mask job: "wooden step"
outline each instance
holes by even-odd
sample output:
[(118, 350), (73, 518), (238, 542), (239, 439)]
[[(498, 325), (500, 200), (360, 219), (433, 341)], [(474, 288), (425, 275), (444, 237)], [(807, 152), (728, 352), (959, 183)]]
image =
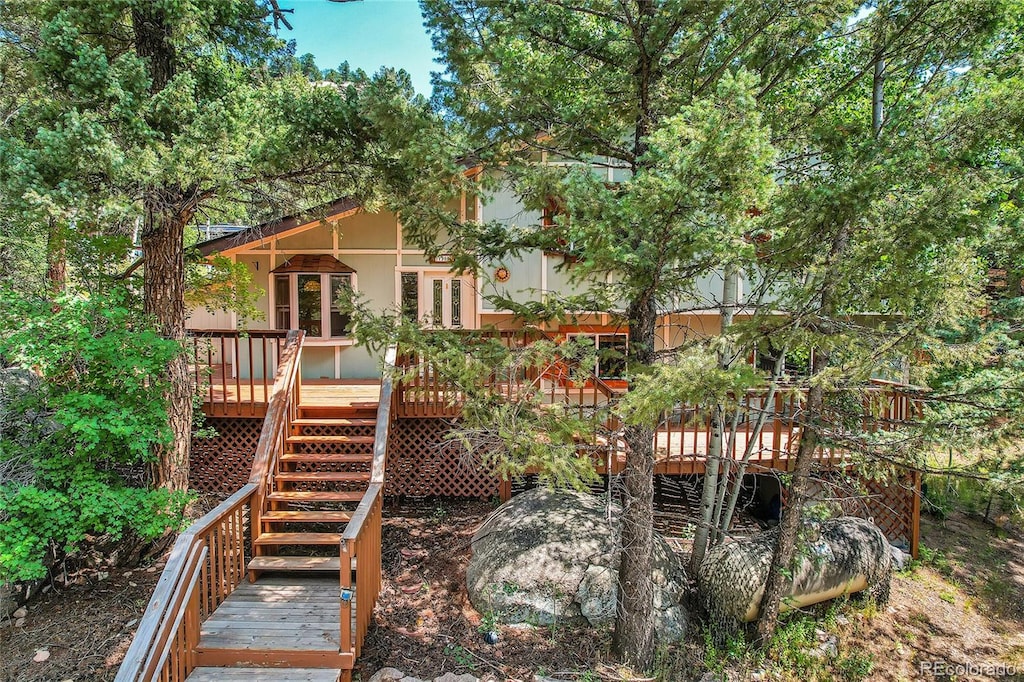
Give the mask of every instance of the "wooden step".
[(377, 403), (367, 403), (354, 406), (330, 406), (300, 405), (298, 409), (300, 418), (310, 418), (314, 419), (323, 418), (329, 419), (342, 418), (367, 418), (376, 419), (377, 409)]
[(279, 461), (284, 462), (332, 463), (370, 463), (373, 459), (372, 453), (284, 453), (279, 456)]
[(301, 481), (306, 482), (329, 481), (369, 481), (370, 477), (370, 472), (277, 472), (274, 476), (276, 480), (285, 481)]
[(252, 558), (247, 567), (248, 571), (291, 571), (302, 572), (323, 571), (340, 572), (341, 561), (340, 557), (277, 556), (257, 556)]
[(364, 491), (273, 491), (266, 498), (272, 501), (289, 502), (359, 502), (364, 495)]
[(328, 426), (337, 427), (360, 426), (375, 426), (377, 419), (369, 418), (297, 418), (292, 420), (291, 424), (294, 426)]
[(317, 533), (263, 532), (255, 540), (256, 545), (333, 545), (340, 544), (342, 533)]
[(334, 435), (294, 435), (287, 438), (287, 443), (307, 443), (330, 444), (373, 444), (375, 440), (373, 436), (356, 436)]
[(351, 512), (331, 510), (268, 510), (261, 515), (261, 521), (274, 523), (283, 522), (310, 523), (346, 523), (351, 520)]
[(240, 667), (200, 667), (194, 669), (190, 675), (186, 678), (187, 682), (212, 682), (229, 681), (266, 682), (338, 682), (340, 678), (340, 670), (336, 669), (316, 668), (262, 668)]

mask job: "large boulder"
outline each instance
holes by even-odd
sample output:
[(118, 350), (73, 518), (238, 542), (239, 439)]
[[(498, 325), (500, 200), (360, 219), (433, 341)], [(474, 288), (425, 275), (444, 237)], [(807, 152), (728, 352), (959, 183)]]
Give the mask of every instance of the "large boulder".
[[(869, 590), (881, 601), (887, 601), (892, 568), (892, 557), (890, 546), (881, 530), (869, 521), (854, 517), (841, 517), (817, 523), (804, 524), (798, 544), (796, 567), (791, 588), (783, 597), (782, 610), (810, 605), (846, 594)], [(778, 531), (775, 529), (752, 537), (725, 543), (709, 551), (699, 569), (698, 592), (710, 616), (726, 627), (757, 619)]]
[[(472, 538), (473, 555), (467, 570), (467, 586), (470, 599), (476, 609), (500, 622), (542, 625), (568, 623), (601, 627), (612, 623), (615, 617), (620, 544), (620, 508), (613, 504), (610, 522), (604, 500), (589, 494), (567, 491), (554, 491), (541, 488), (517, 496), (494, 511), (481, 525)], [(666, 542), (655, 533), (653, 560), (655, 623), (658, 636), (664, 643), (684, 637), (688, 614), (679, 604), (683, 591), (683, 575), (677, 558)]]

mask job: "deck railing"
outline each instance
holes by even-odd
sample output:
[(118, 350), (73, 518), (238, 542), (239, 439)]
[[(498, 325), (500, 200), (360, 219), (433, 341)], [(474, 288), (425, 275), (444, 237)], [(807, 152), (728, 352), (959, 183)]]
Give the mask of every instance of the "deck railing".
[(390, 347), (385, 354), (375, 429), (374, 449), (368, 488), (347, 526), (340, 542), (340, 633), (341, 653), (351, 653), (353, 661), (358, 657), (372, 618), (373, 609), (380, 592), (382, 579), (381, 556), (383, 491), (389, 434), (395, 417), (394, 407), (396, 403), (392, 378), (397, 353), (395, 347)]
[(300, 362), (303, 332), (288, 332), (271, 394), (268, 411), (249, 482), (182, 533), (177, 539), (127, 653), (114, 682), (184, 681), (195, 666), (195, 650), (198, 643), (200, 625), (234, 590), (246, 578), (246, 526), (257, 529), (268, 470), (275, 462), (297, 403), (298, 367)]
[[(784, 469), (789, 467), (788, 455), (795, 453), (801, 433), (806, 389), (782, 386), (776, 390), (758, 389), (746, 391), (726, 414), (723, 439), (723, 457), (746, 461), (752, 469)], [(872, 381), (869, 386), (831, 392), (828, 397), (835, 403), (848, 403), (831, 408), (825, 418), (838, 430), (855, 424), (864, 432), (895, 430), (913, 421), (920, 413), (920, 400), (909, 387), (889, 382)], [(663, 414), (655, 433), (654, 448), (665, 473), (691, 472), (702, 465), (711, 449), (711, 414), (709, 410), (691, 406), (681, 405)], [(845, 456), (839, 448), (823, 448), (818, 456), (820, 460), (839, 461)]]
[[(582, 412), (599, 408), (618, 394), (616, 390), (592, 372), (580, 371), (578, 360), (556, 353), (548, 365), (542, 368), (530, 367), (516, 368), (492, 374), (486, 379), (484, 387), (507, 398), (523, 395), (540, 396), (545, 403), (566, 403), (577, 407)], [(403, 378), (396, 387), (397, 401), (397, 416), (404, 418), (457, 416), (461, 410), (462, 394), (458, 387), (447, 379), (437, 366), (412, 351), (403, 351), (398, 357), (398, 366), (403, 372)], [(556, 340), (542, 330), (531, 327), (517, 330), (477, 330), (465, 332), (466, 344), (482, 343), (497, 339), (507, 348), (522, 347), (543, 339), (557, 344)], [(573, 376), (585, 379), (577, 382), (572, 381)]]
[(381, 589), (381, 532), (383, 483), (371, 483), (347, 526), (340, 543), (341, 568), (340, 575), (341, 600), (340, 605), (340, 621), (341, 653), (351, 653), (353, 660), (358, 657), (372, 618), (373, 609)]
[(115, 682), (157, 681), (178, 682), (184, 681), (194, 668), (194, 652), (199, 639), (200, 624), (245, 578), (245, 526), (257, 486), (249, 483), (178, 536), (130, 647), (119, 669)]
[(190, 368), (197, 394), (202, 401), (208, 416), (243, 416), (262, 417), (269, 401), (270, 393), (287, 341), (288, 332), (284, 330), (188, 330), (188, 341), (191, 361)]

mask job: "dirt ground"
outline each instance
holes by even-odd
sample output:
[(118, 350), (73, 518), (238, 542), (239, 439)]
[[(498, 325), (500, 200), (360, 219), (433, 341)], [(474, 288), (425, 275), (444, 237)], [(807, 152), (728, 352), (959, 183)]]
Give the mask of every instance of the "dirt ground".
[[(1024, 673), (1024, 537), (958, 514), (943, 521), (926, 517), (922, 525), (922, 561), (895, 578), (890, 604), (878, 608), (853, 602), (843, 606), (822, 627), (837, 638), (840, 657), (871, 663), (857, 672), (821, 665), (811, 674), (787, 671), (762, 660), (751, 666), (748, 661), (716, 669), (715, 679), (751, 679), (988, 680), (1024, 679), (1024, 674), (1000, 676), (998, 665), (1013, 666)], [(610, 633), (568, 628), (530, 628), (496, 627), (501, 637), (493, 646), (483, 639), (488, 626), (468, 602), (464, 581), (470, 538), (477, 524), (493, 507), (485, 502), (423, 502), (385, 509), (383, 561), (384, 583), (376, 618), (360, 659), (362, 679), (385, 665), (428, 679), (443, 672), (468, 673), (485, 680), (531, 680), (536, 673), (566, 680), (611, 680), (621, 676), (609, 662)], [(162, 567), (161, 562), (128, 571), (82, 572), (77, 583), (51, 589), (31, 603), (21, 628), (9, 620), (0, 621), (0, 681), (112, 680)], [(687, 646), (662, 652), (663, 658), (678, 663), (664, 666), (666, 680), (700, 680), (707, 672), (700, 664), (706, 648), (696, 629)], [(930, 663), (974, 666), (973, 675), (932, 675), (921, 667)], [(44, 662), (32, 661), (42, 649), (50, 655)], [(934, 667), (935, 672), (958, 672)]]

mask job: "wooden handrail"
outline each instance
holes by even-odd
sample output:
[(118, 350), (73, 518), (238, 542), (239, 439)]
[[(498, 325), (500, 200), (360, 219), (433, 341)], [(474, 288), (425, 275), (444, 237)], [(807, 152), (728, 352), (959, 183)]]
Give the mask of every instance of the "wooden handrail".
[(186, 337), (196, 337), (200, 338), (215, 337), (219, 337), (238, 338), (247, 336), (251, 336), (255, 338), (287, 338), (290, 332), (289, 330), (278, 330), (256, 329), (249, 330), (227, 329), (190, 329), (186, 331)]
[(393, 345), (386, 349), (383, 362), (381, 385), (378, 402), (373, 455), (373, 459), (371, 467), (371, 483), (384, 483), (386, 459), (390, 428), (394, 414), (392, 410), (394, 383), (394, 372), (397, 355), (397, 346)]
[(297, 406), (299, 383), (299, 366), (304, 335), (302, 331), (287, 332), (286, 343), (278, 369), (248, 483), (193, 524), (177, 538), (135, 636), (116, 677), (116, 682), (137, 682), (160, 678), (175, 682), (182, 680), (191, 672), (192, 653), (197, 643), (199, 623), (215, 610), (246, 577), (244, 530), (247, 515), (251, 531), (257, 534), (269, 475), (277, 461)]
[(283, 433), (287, 422), (293, 417), (293, 405), (297, 400), (293, 388), (297, 381), (304, 335), (303, 330), (293, 330), (288, 333), (286, 344), (274, 383), (266, 417), (263, 423), (249, 479), (249, 483), (259, 483), (263, 481), (273, 465), (281, 444), (278, 437)]
[[(341, 598), (339, 615), (340, 625), (340, 653), (349, 653), (355, 658), (359, 656), (381, 585), (381, 528), (383, 483), (375, 482), (370, 484), (359, 505), (348, 524), (339, 544), (341, 563), (339, 581)], [(355, 573), (355, 586), (351, 581)]]
[(292, 330), (288, 334), (278, 371), (255, 453), (249, 481), (258, 487), (252, 506), (251, 531), (253, 542), (258, 538), (262, 524), (262, 512), (265, 506), (266, 497), (273, 485), (272, 477), (277, 465), (279, 456), (284, 450), (292, 420), (296, 417), (299, 398), (300, 366), (302, 346), (305, 333), (301, 330)]
[(155, 642), (143, 670), (142, 679), (146, 680), (155, 679), (168, 664), (176, 647), (185, 654), (193, 649), (198, 642), (198, 627), (189, 627), (193, 622), (198, 626), (199, 608), (197, 588), (197, 577), (202, 573), (203, 563), (209, 553), (208, 548), (200, 543), (192, 546), (186, 565), (186, 572), (181, 580), (175, 586), (174, 594), (168, 606), (168, 613), (176, 614), (169, 627), (161, 632), (161, 637)]
[[(180, 598), (191, 585), (198, 585), (206, 594), (198, 593), (200, 615), (208, 615), (244, 577), (244, 555), (240, 532), (244, 507), (249, 504), (257, 489), (256, 485), (249, 483), (193, 524), (177, 538), (131, 644), (119, 669), (114, 682), (134, 682), (153, 679), (146, 672), (175, 633), (175, 623), (179, 623), (188, 600)], [(199, 573), (195, 570), (197, 550), (208, 550), (214, 535), (221, 537), (217, 550), (232, 553), (226, 562), (203, 551)], [(198, 580), (199, 574), (206, 574), (207, 580)], [(166, 660), (160, 665), (165, 668), (170, 662)]]

